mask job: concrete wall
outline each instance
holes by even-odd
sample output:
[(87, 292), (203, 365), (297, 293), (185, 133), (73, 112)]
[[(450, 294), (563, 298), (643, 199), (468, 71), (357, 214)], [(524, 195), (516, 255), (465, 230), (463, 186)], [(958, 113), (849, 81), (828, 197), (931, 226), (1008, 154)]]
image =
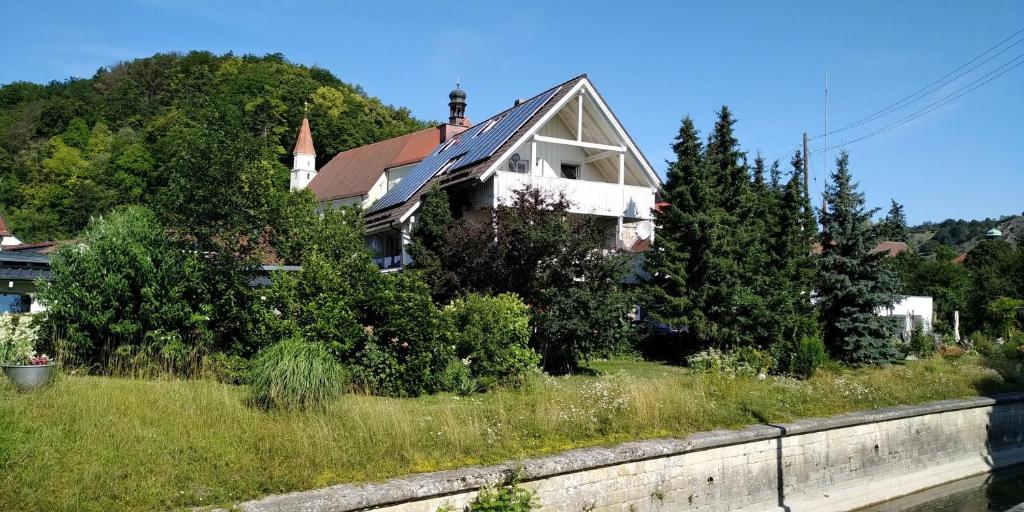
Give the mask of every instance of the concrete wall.
[(496, 466), (414, 475), (376, 484), (335, 486), (327, 489), (275, 496), (239, 505), (243, 511), (342, 511), (372, 509), (393, 512), (434, 512), (445, 505), (459, 510), (472, 500), (480, 486), (503, 481), (512, 471), (520, 471), (526, 487), (536, 491), (544, 511), (783, 511), (846, 511), (1008, 465), (1024, 462), (1024, 394), (994, 398), (975, 398), (871, 411), (781, 425), (757, 425), (737, 431), (705, 432), (682, 439), (651, 440), (609, 447), (575, 450), (552, 456)]

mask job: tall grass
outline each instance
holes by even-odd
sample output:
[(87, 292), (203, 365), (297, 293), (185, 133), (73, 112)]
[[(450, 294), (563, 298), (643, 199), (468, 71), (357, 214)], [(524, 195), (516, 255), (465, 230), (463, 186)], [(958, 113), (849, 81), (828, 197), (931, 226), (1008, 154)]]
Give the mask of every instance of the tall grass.
[(320, 406), (327, 400), (340, 394), (347, 382), (347, 375), (344, 369), (331, 353), (321, 344), (314, 344), (296, 338), (281, 341), (262, 351), (256, 358), (250, 370), (250, 403), (262, 409), (303, 409)]
[(0, 388), (0, 509), (25, 511), (98, 510), (172, 510), (212, 504), (223, 505), (268, 494), (475, 464), (486, 464), (581, 447), (649, 437), (683, 436), (693, 432), (836, 413), (1016, 389), (973, 357), (948, 362), (939, 357), (892, 367), (837, 371), (822, 369), (809, 380), (734, 378), (693, 374), (682, 368), (633, 361), (594, 363), (595, 376), (537, 377), (520, 390), (498, 391), (470, 397), (442, 396), (401, 399), (349, 394), (327, 401), (321, 411), (262, 411), (245, 406), (246, 388), (198, 380), (131, 380), (102, 377), (66, 377), (39, 393), (20, 396), (4, 383)]

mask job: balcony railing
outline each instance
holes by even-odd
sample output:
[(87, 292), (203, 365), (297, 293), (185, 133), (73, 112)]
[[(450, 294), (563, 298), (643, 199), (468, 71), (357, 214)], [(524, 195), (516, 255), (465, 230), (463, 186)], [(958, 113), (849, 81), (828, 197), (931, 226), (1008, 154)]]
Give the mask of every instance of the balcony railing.
[(652, 209), (655, 204), (655, 192), (652, 188), (601, 182), (548, 177), (532, 176), (528, 174), (500, 171), (495, 174), (495, 185), (496, 199), (500, 202), (509, 202), (513, 197), (512, 192), (530, 185), (551, 192), (564, 192), (566, 197), (572, 204), (569, 210), (574, 213), (641, 219), (653, 219)]

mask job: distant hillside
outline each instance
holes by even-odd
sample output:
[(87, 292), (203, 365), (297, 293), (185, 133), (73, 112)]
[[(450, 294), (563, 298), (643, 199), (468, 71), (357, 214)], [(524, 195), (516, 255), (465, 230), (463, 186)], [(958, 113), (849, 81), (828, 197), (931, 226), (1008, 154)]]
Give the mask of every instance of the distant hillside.
[(319, 159), (324, 160), (341, 151), (426, 127), (406, 109), (386, 105), (324, 69), (291, 63), (279, 54), (261, 56), (215, 55), (205, 51), (185, 54), (160, 54), (99, 69), (90, 79), (73, 78), (43, 85), (19, 81), (0, 87), (0, 206), (16, 235), (27, 241), (69, 238), (95, 214), (126, 203), (150, 203), (166, 184), (166, 162), (179, 153), (182, 127), (208, 124), (208, 119), (225, 119), (224, 140), (258, 137), (270, 158), (265, 162), (286, 187), (291, 148), (304, 108), (308, 109)]
[(947, 246), (952, 247), (960, 253), (967, 252), (983, 240), (986, 232), (994, 227), (1002, 231), (1004, 239), (1016, 244), (1024, 244), (1024, 214), (1014, 216), (1005, 216), (997, 219), (987, 218), (983, 220), (976, 220), (948, 219), (938, 223), (928, 222), (909, 228), (911, 236), (911, 245), (918, 251), (924, 253), (930, 253), (940, 246)]

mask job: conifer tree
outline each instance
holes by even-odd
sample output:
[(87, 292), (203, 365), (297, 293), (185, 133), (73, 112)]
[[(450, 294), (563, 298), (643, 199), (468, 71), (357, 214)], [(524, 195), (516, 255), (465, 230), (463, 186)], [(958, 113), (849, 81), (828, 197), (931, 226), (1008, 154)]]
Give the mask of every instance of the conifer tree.
[(418, 270), (424, 280), (431, 288), (433, 296), (440, 301), (451, 300), (454, 286), (451, 277), (445, 270), (441, 260), (446, 238), (455, 223), (448, 194), (435, 183), (423, 197), (421, 208), (411, 234), (411, 242), (407, 249), (413, 261), (409, 268)]
[(771, 318), (769, 323), (771, 339), (770, 343), (788, 346), (813, 332), (815, 328), (814, 311), (809, 299), (813, 287), (814, 267), (811, 257), (811, 248), (817, 234), (815, 221), (807, 200), (802, 180), (803, 162), (798, 152), (791, 161), (793, 172), (789, 180), (779, 192), (776, 212), (774, 216), (769, 245), (769, 264), (765, 267), (771, 275), (769, 288)]
[(876, 210), (866, 210), (864, 194), (858, 191), (848, 168), (848, 154), (842, 151), (836, 159), (836, 168), (824, 193), (824, 207), (820, 212), (823, 227), (822, 242), (822, 254), (818, 261), (818, 277), (817, 282), (818, 302), (824, 327), (824, 342), (833, 356), (855, 364), (874, 363), (889, 360), (897, 355), (890, 341), (886, 323), (875, 313), (878, 308), (893, 305), (898, 282), (890, 267), (884, 264), (885, 253), (871, 253), (877, 233), (869, 221)]
[(781, 172), (779, 162), (778, 160), (774, 160), (772, 164), (769, 171), (769, 186), (774, 190), (779, 190), (781, 187)]
[(705, 167), (703, 160), (703, 145), (692, 119), (688, 116), (683, 119), (672, 148), (677, 159), (669, 165), (666, 182), (661, 191), (661, 197), (666, 204), (655, 215), (659, 227), (658, 240), (654, 250), (649, 252), (645, 259), (645, 265), (652, 278), (651, 283), (652, 311), (656, 317), (665, 322), (679, 326), (690, 325), (698, 311), (698, 306), (688, 282), (699, 277), (699, 264), (702, 256), (701, 251), (706, 249), (704, 234), (698, 231), (699, 213), (711, 207)]
[(909, 236), (906, 218), (903, 205), (892, 199), (890, 208), (886, 216), (879, 225), (879, 236), (881, 241), (897, 241), (908, 242)]

